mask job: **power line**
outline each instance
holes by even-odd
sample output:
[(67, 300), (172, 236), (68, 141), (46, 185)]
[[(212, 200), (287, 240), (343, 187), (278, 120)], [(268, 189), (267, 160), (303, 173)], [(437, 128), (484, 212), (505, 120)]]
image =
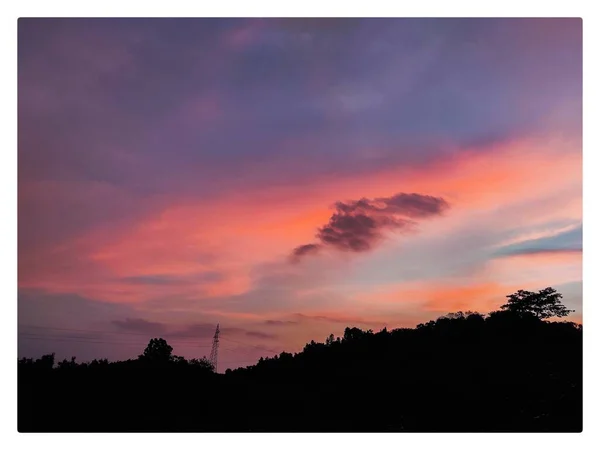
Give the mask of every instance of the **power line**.
[[(18, 336), (36, 336), (43, 337), (52, 338), (56, 337), (76, 340), (80, 340), (84, 342), (88, 340), (103, 340), (105, 336), (76, 336), (65, 334), (48, 334), (32, 332), (20, 332)], [(192, 345), (196, 347), (210, 347), (210, 345), (198, 345), (185, 342), (187, 343), (177, 345)], [(129, 340), (128, 342), (133, 343), (137, 343), (141, 345), (145, 345), (140, 341), (137, 342)], [(172, 342), (178, 342), (178, 339), (172, 339)], [(109, 342), (120, 342), (118, 341), (106, 341)]]
[[(31, 333), (29, 334), (20, 333), (20, 337), (24, 339), (31, 340), (53, 341), (78, 343), (93, 344), (107, 344), (130, 345), (137, 346), (141, 344), (135, 342), (117, 341), (109, 341), (97, 339), (80, 339), (76, 337), (62, 336), (51, 336)], [(226, 360), (220, 362), (223, 364), (252, 363), (257, 363), (260, 358), (256, 358), (243, 360)], [(220, 349), (230, 352), (234, 352), (242, 350), (242, 352), (246, 350), (238, 348), (225, 348)], [(181, 346), (197, 348), (196, 345), (190, 343), (188, 344), (178, 344)], [(209, 346), (200, 346), (204, 348)]]
[[(45, 340), (65, 342), (88, 343), (113, 344), (122, 345), (129, 345), (142, 346), (146, 344), (140, 342), (124, 341), (106, 340), (91, 338), (81, 338), (66, 336), (50, 336), (38, 334), (20, 334), (20, 338), (31, 340)], [(200, 346), (190, 343), (177, 344), (180, 346), (198, 348), (205, 348), (210, 346)]]
[(223, 363), (238, 363), (249, 362), (253, 362), (257, 363), (258, 361), (258, 359), (253, 359), (251, 360), (244, 360), (226, 361), (220, 361)]
[[(54, 327), (48, 326), (24, 325), (19, 325), (19, 327), (35, 328), (45, 330), (68, 331), (90, 333), (123, 335), (142, 336), (147, 338), (153, 334), (158, 334), (156, 333), (143, 333), (119, 331), (112, 331), (90, 330), (71, 328)], [(279, 353), (279, 352), (259, 346), (242, 342), (229, 338), (225, 338), (221, 336), (220, 338), (239, 345), (256, 348), (260, 350), (272, 353)], [(183, 340), (207, 339), (209, 337), (203, 338), (192, 336), (171, 336), (167, 333), (163, 333), (161, 334), (172, 341)], [(89, 338), (95, 339), (94, 335)], [(206, 345), (206, 347), (210, 347), (212, 345)]]
[(108, 334), (127, 335), (141, 336), (148, 337), (157, 334), (161, 334), (168, 338), (173, 340), (178, 339), (196, 340), (200, 338), (196, 336), (171, 336), (167, 333), (154, 333), (150, 332), (146, 333), (118, 331), (87, 330), (83, 329), (67, 328), (54, 327), (46, 326), (24, 325), (19, 325), (19, 327), (33, 328), (46, 330), (67, 331), (83, 332), (88, 333)]
[(256, 348), (260, 350), (265, 351), (272, 353), (280, 353), (276, 351), (268, 349), (258, 346), (250, 344), (240, 342), (229, 338), (225, 338), (221, 337), (221, 338), (230, 342), (237, 343), (237, 344), (247, 346)]
[[(105, 331), (58, 327), (29, 325), (20, 325), (20, 327), (36, 329), (47, 331), (79, 332), (86, 333), (95, 333), (100, 336), (74, 336), (55, 334), (44, 334), (28, 331), (18, 333), (20, 338), (28, 340), (41, 341), (72, 342), (73, 343), (115, 345), (141, 346), (145, 345), (140, 342), (125, 341), (119, 340), (107, 340), (107, 336), (101, 335), (119, 335), (136, 336), (148, 338), (151, 333), (141, 333), (121, 331)], [(234, 339), (226, 338), (219, 338), (238, 345), (234, 348), (223, 347), (222, 350), (233, 353), (239, 352), (249, 354), (250, 348), (257, 349), (263, 352), (274, 354), (279, 352), (259, 346), (238, 341)], [(211, 345), (205, 345), (188, 342), (178, 342), (199, 338), (190, 336), (176, 337), (165, 336), (176, 343), (177, 347), (202, 348), (207, 348)], [(229, 364), (248, 362), (256, 363), (259, 358), (249, 360), (223, 361)]]
[[(123, 335), (142, 336), (146, 338), (151, 335), (157, 333), (142, 333), (119, 331), (112, 331), (90, 330), (71, 328), (45, 326), (27, 325), (19, 325), (19, 327), (35, 328), (45, 330), (68, 331), (90, 333)], [(280, 353), (276, 351), (259, 346), (242, 342), (226, 337), (219, 337), (221, 339), (247, 347), (252, 347), (264, 351), (272, 353)], [(191, 336), (169, 336), (168, 333), (163, 333), (164, 336), (174, 341), (181, 340), (195, 340), (200, 338)], [(90, 339), (100, 339), (93, 336), (89, 336)], [(88, 338), (84, 336), (81, 338)], [(208, 348), (210, 345), (206, 345)]]
[[(85, 337), (53, 335), (48, 335), (37, 333), (22, 332), (18, 336), (24, 339), (33, 340), (56, 341), (65, 342), (88, 343), (107, 344), (130, 345), (142, 346), (146, 344), (141, 342), (106, 340), (99, 338), (89, 337)], [(178, 343), (177, 347), (206, 348), (211, 347), (211, 345), (198, 345), (191, 343)], [(219, 349), (230, 352), (242, 351), (243, 353), (248, 350), (238, 348), (240, 347), (233, 348), (223, 347)]]

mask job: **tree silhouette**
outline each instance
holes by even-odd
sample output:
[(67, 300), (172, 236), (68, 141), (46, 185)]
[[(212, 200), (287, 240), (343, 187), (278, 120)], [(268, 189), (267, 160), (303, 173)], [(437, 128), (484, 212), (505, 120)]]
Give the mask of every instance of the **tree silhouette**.
[(55, 353), (53, 353), (44, 355), (36, 360), (34, 360), (31, 358), (22, 358), (18, 361), (20, 367), (28, 367), (37, 369), (42, 370), (50, 370), (54, 367), (55, 357)]
[(194, 358), (190, 360), (189, 360), (188, 364), (195, 367), (204, 369), (213, 372), (214, 368), (213, 364), (205, 357), (199, 358), (201, 359)]
[(360, 329), (356, 327), (351, 328), (347, 327), (346, 326), (344, 333), (343, 340), (346, 341), (356, 341), (360, 339), (365, 333)]
[(57, 367), (64, 370), (67, 369), (71, 369), (77, 367), (76, 358), (74, 355), (69, 362), (66, 358), (62, 361), (58, 362)]
[[(412, 328), (383, 329), (378, 332), (347, 327), (341, 337), (327, 336), (324, 342), (310, 341), (300, 352), (261, 357), (257, 364), (215, 373), (206, 357), (188, 360), (173, 354), (173, 350), (164, 339), (152, 339), (138, 359), (110, 362), (104, 359), (78, 364), (74, 358), (54, 364), (54, 355), (19, 359), (18, 382), (18, 426), (20, 432), (217, 432), (230, 431), (319, 432), (368, 431), (449, 432), (580, 432), (582, 427), (582, 326), (571, 322), (539, 320), (569, 314), (552, 288), (538, 292), (518, 291), (502, 309), (485, 315), (469, 311), (450, 313)], [(332, 409), (348, 413), (331, 415)], [(210, 405), (198, 408), (189, 405)]]
[(173, 361), (174, 358), (172, 354), (173, 348), (169, 345), (168, 345), (167, 341), (161, 338), (152, 338), (149, 342), (142, 355), (139, 355), (139, 359), (149, 362), (158, 364), (162, 364), (167, 363)]
[(521, 290), (507, 296), (509, 300), (506, 304), (501, 306), (502, 310), (514, 313), (520, 316), (531, 314), (535, 315), (539, 319), (546, 319), (552, 317), (565, 317), (574, 310), (568, 310), (561, 302), (562, 295), (550, 286), (537, 292)]
[(327, 346), (331, 346), (335, 341), (335, 338), (333, 334), (330, 334), (326, 339), (326, 344)]

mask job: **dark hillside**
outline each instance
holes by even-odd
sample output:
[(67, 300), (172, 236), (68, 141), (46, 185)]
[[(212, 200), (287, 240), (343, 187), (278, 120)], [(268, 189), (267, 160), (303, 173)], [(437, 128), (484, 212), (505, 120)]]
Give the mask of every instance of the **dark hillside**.
[(172, 356), (166, 343), (165, 353), (123, 362), (95, 361), (87, 365), (66, 360), (54, 366), (51, 354), (40, 360), (19, 360), (19, 431), (412, 431), (426, 432), (477, 431), (553, 431), (579, 432), (582, 428), (582, 326), (569, 322), (546, 322), (534, 314), (505, 309), (485, 316), (475, 313), (454, 313), (411, 329), (382, 330), (378, 332), (347, 328), (343, 337), (330, 336), (324, 343), (311, 342), (298, 354), (283, 353), (273, 358), (263, 359), (251, 367), (215, 374), (207, 360), (187, 360)]

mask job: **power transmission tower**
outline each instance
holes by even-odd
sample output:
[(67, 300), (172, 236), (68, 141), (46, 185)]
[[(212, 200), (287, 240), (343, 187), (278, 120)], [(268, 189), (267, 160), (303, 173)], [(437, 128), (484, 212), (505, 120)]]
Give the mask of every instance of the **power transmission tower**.
[(211, 352), (210, 357), (210, 361), (213, 366), (215, 373), (217, 372), (218, 347), (219, 345), (219, 324), (217, 324), (216, 330), (213, 339), (213, 343)]

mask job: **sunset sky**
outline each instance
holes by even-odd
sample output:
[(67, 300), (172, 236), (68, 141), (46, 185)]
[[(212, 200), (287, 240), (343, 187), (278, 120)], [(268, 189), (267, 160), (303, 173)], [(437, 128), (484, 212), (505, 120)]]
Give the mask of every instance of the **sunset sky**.
[(53, 351), (58, 358), (77, 356), (78, 360), (136, 358), (151, 337), (165, 337), (177, 354), (190, 358), (208, 356), (216, 323), (221, 327), (219, 370), (248, 365), (282, 351), (300, 351), (308, 340), (324, 341), (331, 332), (339, 336), (347, 325), (376, 330), (412, 326), (458, 310), (492, 311), (504, 303), (507, 295), (519, 289), (537, 290), (551, 285), (561, 293), (574, 321), (582, 322), (582, 27), (580, 19), (323, 19), (87, 19), (20, 19), (18, 34), (18, 214), (19, 356), (37, 357)]

